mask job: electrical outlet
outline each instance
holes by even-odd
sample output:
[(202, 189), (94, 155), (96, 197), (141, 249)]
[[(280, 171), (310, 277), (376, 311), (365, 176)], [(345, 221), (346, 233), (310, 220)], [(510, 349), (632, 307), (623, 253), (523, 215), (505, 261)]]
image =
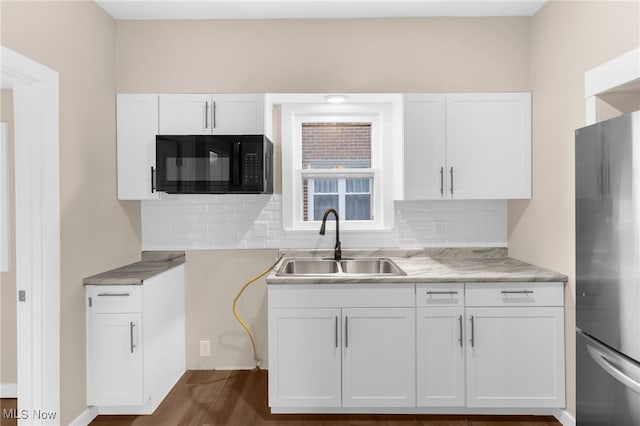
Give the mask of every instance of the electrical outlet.
[(444, 221), (440, 220), (437, 220), (432, 222), (432, 230), (433, 234), (435, 237), (439, 237), (443, 235), (444, 231)]
[(200, 340), (199, 344), (200, 346), (200, 356), (203, 357), (207, 357), (211, 356), (211, 353), (210, 340)]
[(266, 222), (255, 222), (254, 225), (254, 235), (257, 237), (267, 237), (268, 229), (268, 223)]

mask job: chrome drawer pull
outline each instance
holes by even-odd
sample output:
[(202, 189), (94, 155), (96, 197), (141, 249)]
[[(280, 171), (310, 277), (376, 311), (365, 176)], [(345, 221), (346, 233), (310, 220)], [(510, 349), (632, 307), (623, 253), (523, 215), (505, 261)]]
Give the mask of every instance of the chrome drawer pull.
[(453, 295), (458, 294), (458, 291), (427, 291), (426, 294), (429, 295)]
[(101, 297), (104, 296), (113, 297), (117, 296), (122, 297), (130, 296), (130, 293), (124, 292), (126, 293), (100, 293), (96, 295)]
[(133, 353), (136, 346), (134, 343), (134, 334), (133, 329), (135, 326), (134, 322), (130, 322), (130, 353)]
[(459, 318), (459, 343), (460, 347), (463, 347), (463, 322), (462, 315), (460, 315)]
[(533, 294), (534, 292), (535, 291), (527, 290), (514, 290), (510, 291), (506, 290), (501, 291), (501, 293), (506, 295), (507, 294)]
[(475, 329), (474, 322), (474, 316), (472, 316), (470, 317), (471, 329), (471, 337), (470, 341), (472, 349), (475, 345), (475, 332), (474, 327)]

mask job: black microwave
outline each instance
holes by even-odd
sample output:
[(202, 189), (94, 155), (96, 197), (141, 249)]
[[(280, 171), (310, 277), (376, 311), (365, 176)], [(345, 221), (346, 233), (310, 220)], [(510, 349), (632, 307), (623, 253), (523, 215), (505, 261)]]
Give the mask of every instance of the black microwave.
[(264, 135), (157, 135), (156, 140), (156, 169), (155, 190), (169, 193), (182, 194), (213, 193), (236, 193), (269, 194), (273, 192), (273, 143)]

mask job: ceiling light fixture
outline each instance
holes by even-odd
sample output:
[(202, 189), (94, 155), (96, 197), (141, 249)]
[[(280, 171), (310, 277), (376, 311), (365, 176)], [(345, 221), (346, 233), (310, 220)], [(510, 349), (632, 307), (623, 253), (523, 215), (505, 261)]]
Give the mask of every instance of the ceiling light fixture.
[(326, 101), (330, 103), (337, 104), (343, 103), (349, 98), (345, 95), (339, 94), (332, 94), (330, 95), (326, 95), (325, 97)]

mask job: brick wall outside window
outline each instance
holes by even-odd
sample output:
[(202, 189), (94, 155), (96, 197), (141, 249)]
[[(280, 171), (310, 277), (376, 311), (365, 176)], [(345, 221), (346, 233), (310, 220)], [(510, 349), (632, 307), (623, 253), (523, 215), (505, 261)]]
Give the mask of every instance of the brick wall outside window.
[[(367, 123), (303, 123), (302, 128), (302, 168), (318, 168), (349, 167), (349, 160), (361, 160), (370, 160), (365, 167), (371, 167), (371, 125)], [(303, 220), (308, 221), (308, 185), (306, 180), (303, 184)]]

